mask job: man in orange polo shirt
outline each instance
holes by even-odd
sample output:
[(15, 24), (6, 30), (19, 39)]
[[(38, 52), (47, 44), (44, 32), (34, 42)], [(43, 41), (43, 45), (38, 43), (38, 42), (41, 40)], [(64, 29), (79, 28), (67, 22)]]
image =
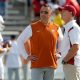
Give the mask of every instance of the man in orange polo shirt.
[[(50, 22), (50, 18), (52, 11), (52, 10), (48, 5), (44, 5), (41, 7), (40, 14), (40, 20), (30, 24), (30, 25), (26, 27), (26, 28), (21, 34), (18, 38), (18, 39), (19, 51), (24, 54), (24, 58), (26, 59), (26, 58), (30, 60), (31, 60), (31, 80), (53, 80), (54, 76), (54, 69), (58, 68), (57, 67), (57, 55), (56, 46), (57, 40), (59, 44), (58, 49), (58, 53), (60, 49), (60, 46), (62, 38), (62, 34), (60, 29), (57, 25)], [(26, 45), (27, 40), (30, 40), (30, 45), (31, 49), (30, 53), (27, 52), (27, 48), (25, 47)], [(26, 54), (27, 53), (29, 54)]]

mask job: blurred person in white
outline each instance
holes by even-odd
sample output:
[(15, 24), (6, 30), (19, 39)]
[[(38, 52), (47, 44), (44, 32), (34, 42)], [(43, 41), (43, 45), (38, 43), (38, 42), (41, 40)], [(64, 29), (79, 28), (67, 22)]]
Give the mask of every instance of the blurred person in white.
[[(0, 34), (0, 80), (4, 80), (4, 69), (3, 58), (8, 49), (9, 48), (3, 48), (3, 39), (1, 33)], [(3, 26), (4, 21), (2, 16), (0, 14), (0, 32), (2, 32), (4, 28), (4, 24)]]
[(66, 0), (57, 0), (57, 2), (60, 6), (64, 6), (66, 2)]
[(19, 71), (20, 66), (21, 68), (21, 64), (20, 53), (18, 51), (17, 45), (16, 36), (15, 35), (11, 35), (11, 39), (9, 43), (10, 43), (11, 47), (8, 53), (6, 61), (6, 65), (8, 69), (8, 80), (13, 80), (13, 75), (15, 77), (14, 80), (20, 80)]

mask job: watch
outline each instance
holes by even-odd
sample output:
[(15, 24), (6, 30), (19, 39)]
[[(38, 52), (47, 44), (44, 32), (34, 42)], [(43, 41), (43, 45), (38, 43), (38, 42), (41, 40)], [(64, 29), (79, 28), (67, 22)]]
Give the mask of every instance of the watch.
[(63, 60), (62, 61), (62, 64), (66, 64), (68, 63)]

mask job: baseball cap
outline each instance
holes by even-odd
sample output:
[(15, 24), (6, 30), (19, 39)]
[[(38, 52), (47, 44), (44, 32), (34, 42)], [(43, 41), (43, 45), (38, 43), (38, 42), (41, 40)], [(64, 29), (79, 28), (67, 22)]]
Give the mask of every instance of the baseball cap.
[(74, 17), (75, 16), (77, 12), (74, 6), (70, 5), (64, 5), (66, 6), (62, 7), (62, 10), (67, 10), (73, 13)]

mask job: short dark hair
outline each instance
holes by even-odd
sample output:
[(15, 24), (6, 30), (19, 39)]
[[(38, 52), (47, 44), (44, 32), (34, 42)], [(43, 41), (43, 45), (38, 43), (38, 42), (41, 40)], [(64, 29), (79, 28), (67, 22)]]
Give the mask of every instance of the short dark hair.
[(42, 6), (51, 8), (52, 10), (51, 6), (50, 6), (47, 4), (43, 4)]
[(12, 39), (16, 39), (16, 36), (15, 35), (11, 35), (10, 38)]

